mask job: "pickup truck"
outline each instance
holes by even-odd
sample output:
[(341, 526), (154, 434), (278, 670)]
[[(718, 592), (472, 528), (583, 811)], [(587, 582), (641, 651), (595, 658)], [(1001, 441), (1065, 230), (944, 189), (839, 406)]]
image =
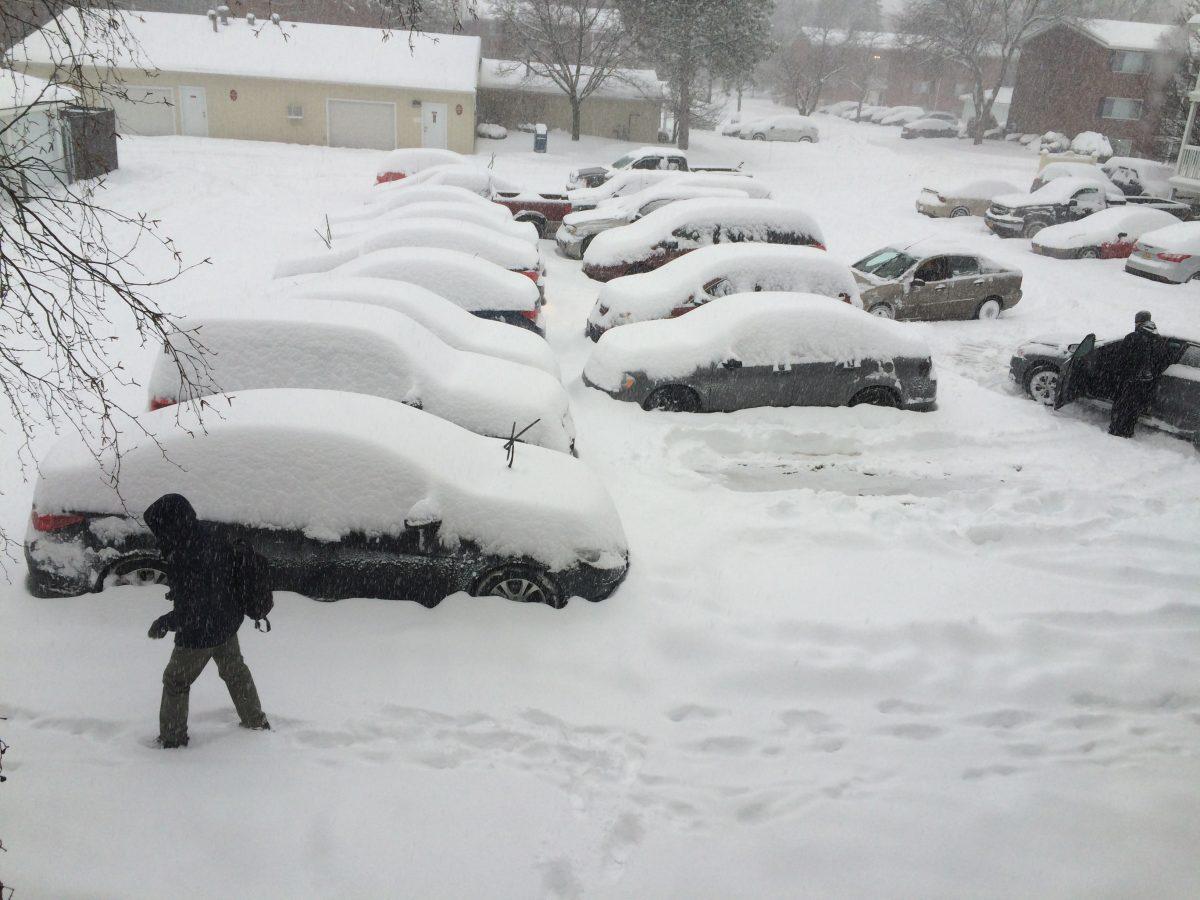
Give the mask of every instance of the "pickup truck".
[(644, 146), (627, 153), (609, 165), (581, 168), (569, 174), (567, 186), (568, 191), (588, 187), (595, 187), (607, 181), (616, 173), (629, 170), (647, 170), (652, 169), (687, 172), (734, 172), (740, 170), (741, 164), (737, 167), (699, 167), (690, 165), (685, 153), (675, 148)]

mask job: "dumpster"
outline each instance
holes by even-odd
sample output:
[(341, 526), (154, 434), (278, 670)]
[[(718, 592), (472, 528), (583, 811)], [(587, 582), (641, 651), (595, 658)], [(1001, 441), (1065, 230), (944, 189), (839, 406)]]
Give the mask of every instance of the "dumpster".
[(534, 137), (534, 152), (539, 153), (547, 153), (548, 133), (547, 126), (543, 123), (539, 123), (535, 126)]

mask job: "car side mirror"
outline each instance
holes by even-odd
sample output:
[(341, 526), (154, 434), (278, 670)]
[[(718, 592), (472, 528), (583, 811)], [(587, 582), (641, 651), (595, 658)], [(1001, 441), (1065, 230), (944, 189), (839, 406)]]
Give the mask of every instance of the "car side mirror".
[(723, 362), (722, 366), (727, 369), (736, 369), (741, 368), (743, 364), (739, 359), (731, 358)]

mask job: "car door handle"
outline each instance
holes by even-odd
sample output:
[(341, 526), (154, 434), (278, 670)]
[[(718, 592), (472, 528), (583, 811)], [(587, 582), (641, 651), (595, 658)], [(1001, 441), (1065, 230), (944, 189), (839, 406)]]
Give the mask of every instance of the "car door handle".
[(986, 280), (981, 278), (974, 281), (973, 284), (978, 285), (984, 284)]
[(933, 288), (935, 291), (940, 292), (944, 291), (948, 288), (944, 285)]

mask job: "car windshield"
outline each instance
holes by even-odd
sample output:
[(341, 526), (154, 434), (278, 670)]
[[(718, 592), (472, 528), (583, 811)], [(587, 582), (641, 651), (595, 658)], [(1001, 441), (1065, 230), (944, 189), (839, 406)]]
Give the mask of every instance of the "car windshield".
[(918, 260), (900, 251), (891, 248), (878, 251), (857, 262), (852, 266), (857, 270), (886, 279), (890, 279), (898, 277), (914, 265)]
[(635, 158), (633, 154), (627, 154), (612, 163), (612, 168), (619, 169), (625, 168), (629, 166)]

